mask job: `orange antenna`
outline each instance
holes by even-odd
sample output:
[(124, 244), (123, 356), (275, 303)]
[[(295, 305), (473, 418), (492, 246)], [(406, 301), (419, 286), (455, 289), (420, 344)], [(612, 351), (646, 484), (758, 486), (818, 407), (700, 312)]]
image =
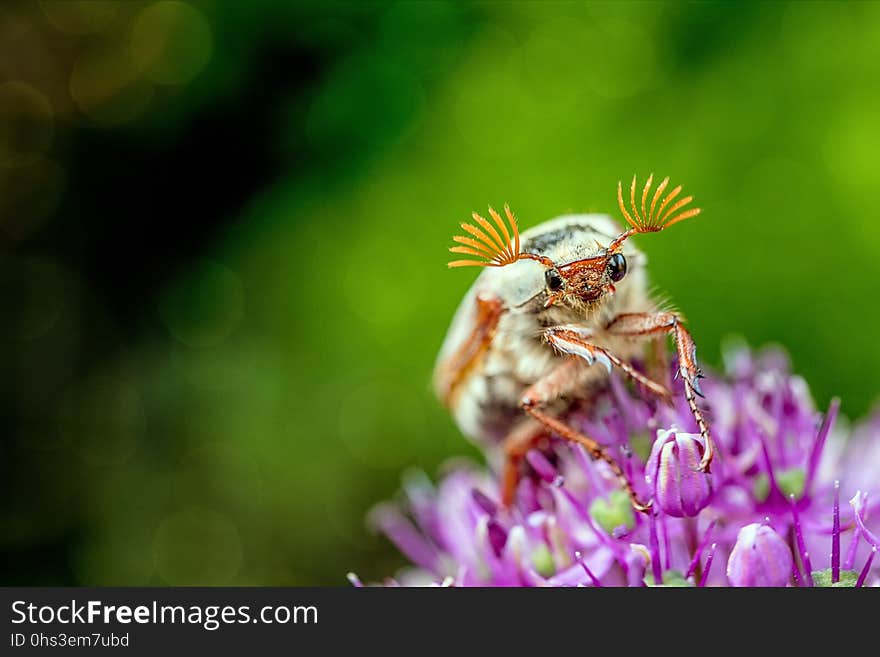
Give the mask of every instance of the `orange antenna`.
[(669, 183), (669, 177), (664, 178), (655, 191), (648, 207), (647, 202), (650, 189), (653, 182), (653, 174), (651, 174), (642, 190), (640, 208), (640, 213), (636, 201), (636, 189), (637, 183), (635, 174), (630, 185), (630, 211), (625, 205), (623, 195), (622, 183), (618, 182), (618, 201), (621, 212), (631, 228), (615, 239), (609, 247), (609, 251), (615, 251), (628, 237), (638, 233), (658, 232), (678, 222), (700, 214), (701, 208), (683, 209), (694, 200), (692, 196), (687, 196), (675, 201), (682, 189), (680, 185), (671, 190), (660, 203), (658, 208), (658, 202)]
[(471, 215), (478, 226), (466, 223), (461, 224), (462, 229), (472, 237), (454, 236), (453, 241), (460, 245), (449, 248), (450, 252), (472, 256), (480, 260), (458, 260), (448, 263), (448, 267), (479, 266), (501, 267), (512, 263), (522, 258), (536, 258), (532, 255), (520, 253), (520, 236), (516, 220), (509, 207), (505, 205), (504, 209), (509, 225), (509, 229), (500, 215), (490, 206), (488, 210), (494, 225), (475, 212)]
[(681, 185), (674, 188), (663, 200), (657, 209), (658, 200), (668, 185), (668, 176), (659, 184), (651, 200), (650, 209), (646, 211), (646, 202), (653, 180), (651, 173), (644, 187), (641, 197), (641, 214), (636, 204), (636, 176), (633, 177), (630, 189), (630, 204), (632, 215), (627, 209), (624, 203), (621, 181), (618, 185), (618, 199), (620, 210), (627, 221), (637, 233), (658, 232), (680, 221), (697, 215), (701, 212), (701, 208), (682, 209), (693, 201), (693, 196), (687, 196), (677, 201), (667, 209), (668, 205), (678, 196), (682, 189)]

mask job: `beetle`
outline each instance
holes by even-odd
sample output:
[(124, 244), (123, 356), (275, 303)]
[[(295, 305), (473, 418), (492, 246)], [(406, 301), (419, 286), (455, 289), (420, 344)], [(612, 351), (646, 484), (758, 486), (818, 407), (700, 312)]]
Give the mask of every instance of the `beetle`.
[(605, 447), (566, 420), (569, 409), (588, 400), (598, 384), (615, 367), (666, 402), (672, 399), (668, 388), (631, 364), (644, 350), (646, 340), (660, 347), (670, 334), (674, 341), (687, 401), (705, 444), (699, 470), (708, 472), (715, 452), (708, 426), (697, 400), (702, 395), (694, 342), (679, 313), (666, 310), (649, 294), (643, 254), (628, 240), (633, 235), (660, 231), (700, 213), (701, 209), (690, 207), (693, 196), (680, 197), (680, 184), (663, 197), (670, 180), (665, 177), (648, 200), (654, 177), (650, 174), (637, 205), (637, 184), (635, 175), (629, 189), (629, 209), (624, 202), (623, 185), (618, 183), (618, 206), (629, 227), (622, 231), (609, 216), (594, 214), (559, 216), (520, 233), (514, 213), (505, 205), (506, 221), (490, 207), (490, 221), (473, 212), (474, 224), (461, 223), (464, 235), (455, 236), (451, 252), (472, 257), (448, 263), (451, 268), (474, 266), (484, 267), (455, 313), (434, 367), (435, 393), (450, 410), (461, 432), (478, 443), (501, 446), (504, 459), (501, 497), (505, 507), (512, 503), (526, 452), (550, 434), (584, 446), (592, 458), (606, 462), (629, 495), (636, 510), (647, 511), (651, 506), (641, 501), (616, 459)]

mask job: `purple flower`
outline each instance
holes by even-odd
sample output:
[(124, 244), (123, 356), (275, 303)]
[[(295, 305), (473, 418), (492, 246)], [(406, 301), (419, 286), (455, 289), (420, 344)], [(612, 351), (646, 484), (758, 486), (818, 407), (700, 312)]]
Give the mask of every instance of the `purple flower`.
[[(618, 459), (627, 477), (642, 498), (655, 500), (650, 514), (637, 513), (606, 463), (593, 461), (582, 447), (557, 439), (527, 454), (513, 506), (502, 507), (498, 474), (479, 466), (458, 464), (434, 487), (424, 475), (405, 481), (403, 503), (383, 504), (371, 513), (371, 523), (391, 539), (413, 564), (385, 583), (394, 585), (517, 586), (873, 586), (880, 585), (880, 559), (873, 558), (880, 547), (880, 495), (875, 474), (880, 466), (880, 413), (853, 428), (854, 439), (836, 425), (839, 403), (835, 400), (824, 415), (816, 410), (804, 380), (790, 373), (786, 357), (777, 350), (757, 354), (743, 348), (726, 354), (724, 375), (709, 375), (702, 383), (718, 453), (710, 476), (693, 470), (704, 449), (679, 380), (671, 408), (614, 375), (587, 410), (573, 410), (566, 419), (606, 446)], [(841, 493), (851, 504), (840, 504)]]
[(728, 560), (727, 575), (730, 585), (738, 587), (784, 587), (792, 577), (793, 560), (791, 550), (784, 540), (770, 526), (753, 523), (744, 527), (739, 531), (736, 542)]
[(655, 503), (667, 514), (674, 517), (695, 517), (709, 502), (712, 492), (711, 475), (698, 470), (705, 448), (700, 434), (688, 434), (671, 430), (667, 431), (659, 430), (647, 463), (645, 477), (648, 484), (653, 490)]

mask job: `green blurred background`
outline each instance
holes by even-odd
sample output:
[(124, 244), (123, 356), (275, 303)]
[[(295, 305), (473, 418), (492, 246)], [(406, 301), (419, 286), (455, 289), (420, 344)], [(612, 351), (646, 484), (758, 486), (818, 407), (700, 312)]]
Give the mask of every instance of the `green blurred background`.
[(696, 196), (705, 213), (667, 233), (638, 240), (651, 257), (653, 282), (687, 315), (705, 364), (718, 366), (722, 338), (735, 333), (754, 345), (782, 342), (822, 406), (836, 393), (851, 418), (865, 413), (878, 394), (880, 233), (876, 194), (880, 127), (880, 8), (874, 3), (517, 4), (223, 2), (60, 2), (4, 2), (0, 8), (0, 408), (0, 551), (4, 584), (343, 584), (348, 569), (376, 580), (404, 563), (387, 542), (368, 531), (363, 518), (371, 505), (394, 494), (407, 468), (433, 473), (450, 455), (476, 455), (429, 392), (430, 368), (452, 313), (476, 272), (445, 269), (451, 234), (471, 210), (509, 202), (525, 227), (565, 211), (615, 211), (615, 184), (635, 173), (669, 175)]

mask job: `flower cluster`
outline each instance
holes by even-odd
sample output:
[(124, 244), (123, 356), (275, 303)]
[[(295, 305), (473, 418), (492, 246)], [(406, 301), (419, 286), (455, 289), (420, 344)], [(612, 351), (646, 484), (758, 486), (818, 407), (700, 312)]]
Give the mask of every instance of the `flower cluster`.
[(642, 499), (654, 499), (650, 513), (637, 513), (606, 464), (591, 460), (582, 447), (554, 439), (529, 452), (513, 506), (501, 508), (497, 475), (478, 466), (456, 464), (434, 488), (423, 474), (406, 478), (403, 503), (383, 503), (371, 513), (371, 521), (415, 564), (386, 583), (405, 585), (506, 586), (728, 586), (859, 586), (880, 584), (877, 528), (872, 523), (880, 497), (875, 487), (880, 460), (880, 414), (849, 432), (840, 427), (836, 399), (824, 415), (816, 410), (804, 380), (791, 374), (786, 357), (776, 350), (755, 354), (743, 348), (727, 354), (724, 376), (709, 376), (702, 384), (712, 418), (711, 430), (718, 452), (709, 475), (696, 470), (704, 449), (679, 382), (672, 407), (662, 404), (613, 376), (589, 412), (568, 418), (615, 453)]

